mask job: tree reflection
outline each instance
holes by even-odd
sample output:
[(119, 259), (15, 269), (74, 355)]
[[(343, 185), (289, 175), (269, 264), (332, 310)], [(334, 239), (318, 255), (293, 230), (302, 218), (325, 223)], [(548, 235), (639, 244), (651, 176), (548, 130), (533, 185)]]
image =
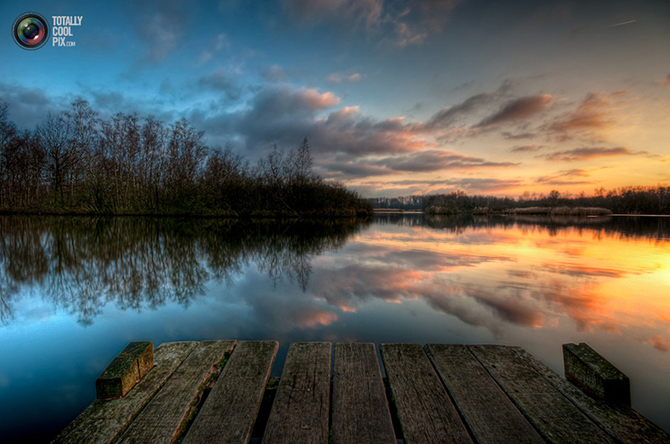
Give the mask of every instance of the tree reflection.
[(212, 279), (228, 284), (252, 262), (275, 282), (287, 278), (305, 290), (310, 276), (312, 258), (326, 250), (342, 247), (349, 236), (358, 232), (364, 223), (351, 221), (324, 222), (308, 221), (260, 221), (256, 222), (214, 219), (45, 217), (0, 216), (0, 322), (7, 324), (13, 319), (12, 305), (22, 293), (37, 290), (56, 308), (77, 316), (80, 323), (89, 326), (107, 303), (114, 302), (122, 309), (156, 308), (172, 301), (187, 307), (196, 296), (204, 294), (205, 285)]
[(406, 214), (401, 213), (387, 214), (382, 213), (375, 216), (375, 223), (382, 225), (390, 224), (406, 226), (420, 225), (451, 232), (458, 234), (468, 230), (477, 230), (497, 228), (526, 228), (536, 230), (544, 230), (551, 236), (555, 236), (562, 231), (570, 231), (575, 230), (579, 232), (586, 230), (591, 235), (597, 238), (606, 237), (617, 239), (642, 239), (654, 241), (667, 241), (670, 237), (670, 226), (667, 222), (667, 217), (649, 217), (635, 216), (615, 217), (609, 216), (587, 217), (565, 216), (526, 216), (522, 215), (506, 216), (479, 216), (470, 214), (452, 215)]

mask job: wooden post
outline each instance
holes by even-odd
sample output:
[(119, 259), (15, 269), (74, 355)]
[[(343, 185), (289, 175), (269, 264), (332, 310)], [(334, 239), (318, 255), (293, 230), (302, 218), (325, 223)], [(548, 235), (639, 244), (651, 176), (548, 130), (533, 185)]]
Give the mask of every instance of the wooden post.
[(593, 397), (613, 403), (630, 406), (630, 379), (584, 342), (579, 344), (563, 344), (563, 351), (565, 375), (567, 379), (583, 391)]
[(123, 397), (139, 382), (154, 365), (153, 348), (153, 342), (131, 342), (107, 367), (96, 381), (96, 391), (98, 399), (111, 399)]

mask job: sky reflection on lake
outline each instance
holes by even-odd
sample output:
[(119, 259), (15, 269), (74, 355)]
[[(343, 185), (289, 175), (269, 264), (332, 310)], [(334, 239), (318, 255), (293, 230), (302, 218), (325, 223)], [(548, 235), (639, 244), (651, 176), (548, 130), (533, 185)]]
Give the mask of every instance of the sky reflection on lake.
[(384, 215), (370, 225), (265, 222), (253, 224), (204, 220), (0, 218), (2, 236), (0, 294), (1, 313), (0, 413), (5, 419), (1, 432), (16, 440), (21, 433), (47, 440), (94, 399), (94, 381), (109, 361), (131, 340), (167, 341), (213, 339), (274, 339), (282, 345), (274, 372), (279, 373), (289, 342), (311, 340), (385, 342), (501, 343), (522, 346), (562, 373), (561, 343), (586, 341), (631, 378), (633, 406), (665, 429), (670, 431), (670, 295), (670, 219), (446, 219), (409, 215)]

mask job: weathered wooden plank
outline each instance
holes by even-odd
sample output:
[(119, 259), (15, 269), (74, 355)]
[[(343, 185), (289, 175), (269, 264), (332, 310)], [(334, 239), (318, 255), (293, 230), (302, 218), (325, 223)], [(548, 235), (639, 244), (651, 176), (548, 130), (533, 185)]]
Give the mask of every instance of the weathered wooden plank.
[(262, 342), (239, 342), (188, 432), (183, 444), (213, 443), (246, 444), (250, 439), (252, 430), (278, 348), (278, 343), (274, 341)]
[(545, 442), (468, 349), (463, 345), (429, 344), (425, 348), (440, 377), (477, 442), (481, 444), (490, 443), (541, 443)]
[(582, 411), (611, 435), (626, 444), (670, 444), (670, 435), (633, 409), (627, 407), (615, 406), (600, 402), (590, 397), (574, 386), (522, 348), (518, 347), (511, 347), (515, 352)]
[(553, 443), (587, 443), (591, 444), (602, 443), (613, 443), (612, 439), (548, 382), (523, 359), (509, 347), (484, 345), (468, 347), (506, 393), (539, 432), (546, 441)]
[(98, 399), (110, 399), (123, 397), (139, 382), (154, 365), (153, 342), (146, 341), (144, 342), (131, 342), (124, 349), (107, 367), (96, 381), (96, 394)]
[(130, 425), (120, 439), (121, 443), (155, 444), (172, 443), (177, 441), (201, 395), (207, 379), (221, 369), (219, 364), (235, 345), (235, 341), (203, 341), (196, 347), (167, 381), (163, 387), (154, 397)]
[(380, 350), (392, 394), (394, 398), (405, 441), (409, 444), (420, 443), (473, 443), (445, 389), (421, 346), (417, 344), (381, 344)]
[(198, 342), (175, 342), (161, 344), (155, 351), (154, 355), (155, 367), (123, 398), (106, 401), (96, 400), (70, 424), (69, 424), (53, 442), (55, 444), (79, 444), (83, 443), (102, 444), (107, 444), (113, 441), (127, 426), (136, 415), (149, 401), (175, 370), (196, 346)]
[(368, 343), (338, 343), (334, 349), (332, 425), (333, 437), (333, 444), (379, 444), (386, 443), (395, 444), (396, 440), (384, 388), (380, 369), (374, 344)]
[(264, 434), (262, 443), (267, 444), (289, 443), (294, 444), (326, 444), (328, 440), (328, 432), (330, 389), (331, 343), (321, 342), (311, 343), (292, 343), (289, 349), (277, 392)]
[(620, 403), (630, 406), (631, 402), (630, 393), (630, 381), (628, 377), (584, 342), (579, 344), (563, 344), (564, 367), (566, 379), (593, 397), (614, 403)]

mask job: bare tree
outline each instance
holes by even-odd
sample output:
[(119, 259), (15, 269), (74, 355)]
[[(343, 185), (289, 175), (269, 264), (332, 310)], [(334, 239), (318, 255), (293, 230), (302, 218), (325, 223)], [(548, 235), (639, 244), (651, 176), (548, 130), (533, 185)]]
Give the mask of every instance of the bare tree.
[(62, 114), (56, 115), (49, 113), (45, 121), (36, 128), (46, 157), (48, 179), (54, 194), (54, 198), (59, 198), (61, 206), (65, 202), (63, 185), (67, 176), (73, 167), (78, 162), (74, 145), (70, 143), (71, 134), (72, 132), (69, 120)]

